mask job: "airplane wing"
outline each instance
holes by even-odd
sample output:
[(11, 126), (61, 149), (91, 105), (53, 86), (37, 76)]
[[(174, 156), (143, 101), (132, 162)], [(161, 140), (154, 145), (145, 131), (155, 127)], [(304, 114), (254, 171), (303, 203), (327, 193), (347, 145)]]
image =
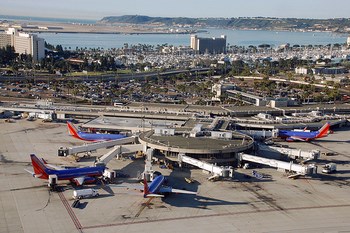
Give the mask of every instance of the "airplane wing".
[(81, 176), (83, 177), (78, 177), (71, 179), (78, 185), (82, 185), (83, 184), (85, 180), (85, 176)]
[(197, 192), (190, 191), (178, 189), (173, 189), (172, 187), (172, 193), (177, 193), (188, 194), (197, 195)]
[(179, 189), (175, 189), (171, 187), (167, 186), (162, 186), (159, 191), (161, 192), (159, 193), (175, 193), (190, 194), (195, 194), (196, 196), (197, 192), (195, 192)]
[(307, 142), (307, 139), (302, 138), (293, 136), (289, 137), (285, 140), (290, 142), (294, 141), (298, 141)]
[(57, 170), (65, 170), (65, 168), (60, 166), (55, 165), (46, 163), (46, 166), (52, 169)]
[(55, 170), (64, 170), (65, 168), (60, 166), (47, 163), (47, 161), (43, 158), (38, 159), (40, 160), (48, 167)]
[(147, 194), (146, 197), (148, 198), (152, 198), (156, 197), (157, 198), (161, 198), (165, 196), (161, 194), (157, 194), (149, 193), (151, 194)]
[(139, 190), (143, 191), (144, 187), (143, 185), (135, 184), (126, 183), (123, 183), (119, 184), (109, 184), (110, 187), (120, 188), (124, 188), (129, 189)]

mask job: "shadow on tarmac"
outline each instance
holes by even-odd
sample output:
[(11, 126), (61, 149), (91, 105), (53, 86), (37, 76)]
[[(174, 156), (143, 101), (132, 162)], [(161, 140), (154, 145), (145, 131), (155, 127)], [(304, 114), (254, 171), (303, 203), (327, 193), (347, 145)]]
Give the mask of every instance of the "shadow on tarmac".
[(231, 205), (229, 206), (238, 205), (243, 205), (250, 204), (247, 202), (234, 202), (222, 200), (214, 198), (206, 197), (199, 195), (174, 194), (172, 194), (162, 199), (163, 202), (171, 206), (180, 207), (200, 208), (201, 209), (211, 209), (208, 207), (213, 206), (218, 206)]
[[(319, 173), (312, 176), (312, 179), (323, 181), (327, 182), (330, 181), (337, 183), (338, 182), (345, 183), (348, 185), (350, 185), (350, 176), (337, 176), (337, 174), (350, 174), (350, 171), (348, 170), (347, 170), (343, 172), (341, 171), (336, 171), (335, 173), (327, 174)], [(329, 182), (328, 184), (330, 184)]]

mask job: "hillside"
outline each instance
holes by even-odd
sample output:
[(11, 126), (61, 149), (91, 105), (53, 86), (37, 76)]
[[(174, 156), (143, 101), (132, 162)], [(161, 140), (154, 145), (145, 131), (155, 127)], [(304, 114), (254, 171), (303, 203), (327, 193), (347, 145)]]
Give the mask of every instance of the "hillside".
[(169, 17), (153, 17), (138, 15), (125, 15), (123, 16), (113, 16), (105, 17), (99, 21), (99, 23), (108, 24), (126, 23), (131, 24), (144, 24), (151, 25), (153, 24), (166, 26), (187, 25), (194, 27), (220, 27), (238, 29), (249, 29), (256, 30), (254, 29), (269, 30), (299, 30), (322, 31), (345, 32), (350, 32), (350, 19), (346, 18), (330, 19), (308, 19), (286, 18), (253, 17), (225, 18), (195, 18), (177, 17), (173, 18)]

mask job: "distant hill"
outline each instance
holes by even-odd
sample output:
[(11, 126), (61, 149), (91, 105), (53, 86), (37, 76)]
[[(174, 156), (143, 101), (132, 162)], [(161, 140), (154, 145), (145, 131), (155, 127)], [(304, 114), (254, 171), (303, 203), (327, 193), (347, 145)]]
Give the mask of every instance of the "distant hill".
[(250, 29), (273, 30), (306, 30), (317, 31), (350, 32), (350, 19), (346, 18), (326, 19), (308, 19), (286, 18), (255, 17), (224, 18), (195, 18), (177, 17), (173, 18), (169, 17), (153, 17), (138, 15), (126, 15), (122, 16), (113, 16), (105, 17), (98, 22), (103, 23), (112, 24), (117, 23), (140, 24), (158, 24), (166, 26), (183, 25), (189, 25), (193, 27), (221, 27), (239, 29)]
[(113, 16), (105, 17), (99, 22), (104, 23), (121, 23), (140, 24), (144, 24), (161, 23), (166, 25), (181, 24), (190, 24), (194, 25), (197, 21), (199, 19), (191, 18), (180, 18), (160, 17), (153, 17), (137, 15), (126, 15), (122, 16)]

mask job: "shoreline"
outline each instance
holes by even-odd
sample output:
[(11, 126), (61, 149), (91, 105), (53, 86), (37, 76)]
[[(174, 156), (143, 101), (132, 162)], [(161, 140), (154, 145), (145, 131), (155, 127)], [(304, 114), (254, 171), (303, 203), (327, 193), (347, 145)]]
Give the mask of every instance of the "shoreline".
[(187, 32), (177, 33), (159, 32), (102, 32), (94, 31), (96, 32), (86, 31), (37, 31), (25, 30), (25, 32), (32, 33), (41, 34), (41, 33), (60, 34), (70, 34), (68, 33), (75, 34), (114, 34), (121, 35), (119, 34), (132, 35), (140, 35), (138, 34), (147, 35), (171, 35), (188, 34), (197, 33), (195, 32)]
[[(82, 30), (85, 25), (78, 25), (75, 24), (71, 25), (77, 28), (77, 30), (66, 29), (56, 30), (51, 29), (47, 30), (36, 30), (25, 28), (23, 30), (24, 32), (33, 33), (56, 33), (54, 34), (63, 33), (75, 33), (98, 34), (128, 34), (132, 35), (143, 34), (156, 34), (154, 35), (161, 34), (172, 35), (186, 34), (207, 33), (209, 29), (220, 30), (220, 29), (236, 31), (267, 31), (279, 33), (280, 32), (288, 32), (311, 33), (327, 33), (339, 35), (350, 35), (350, 33), (346, 32), (331, 31), (313, 30), (315, 31), (307, 30), (308, 31), (302, 30), (275, 29), (271, 29), (245, 28), (239, 28), (219, 27), (197, 28), (182, 32), (177, 32), (157, 31), (150, 28), (145, 29), (144, 27), (140, 28), (133, 28), (138, 26), (134, 25), (122, 27), (120, 31), (116, 30), (116, 31), (112, 30), (113, 27), (108, 25), (95, 25), (97, 29), (97, 27), (102, 27), (102, 30)], [(132, 27), (132, 29), (129, 28)]]
[[(23, 28), (23, 32), (39, 34), (43, 33), (54, 34), (110, 34), (122, 35), (120, 34), (128, 35), (159, 35), (187, 35), (191, 34), (204, 33), (209, 32), (204, 29), (200, 29), (187, 32), (167, 32), (151, 31), (153, 30), (147, 31), (95, 31), (73, 30), (35, 30)], [(350, 35), (350, 33), (345, 32), (325, 31), (319, 31), (321, 30), (313, 31), (290, 30), (272, 29), (263, 29), (231, 28), (208, 28), (211, 29), (215, 29), (217, 30), (222, 29), (236, 31), (267, 31), (279, 33), (280, 32), (286, 32), (309, 33), (327, 33), (344, 36)], [(0, 27), (0, 31), (5, 31), (6, 29)]]
[(3, 22), (0, 25), (0, 31), (3, 31), (10, 27), (20, 28), (23, 32), (34, 33), (78, 33), (101, 34), (171, 34), (175, 35), (180, 34), (187, 34), (196, 33), (197, 30), (194, 29), (181, 31), (175, 32), (177, 31), (171, 32), (168, 27), (163, 27), (155, 28), (149, 25), (138, 25), (122, 24), (118, 25), (96, 24), (85, 24), (73, 23), (51, 22), (35, 21), (18, 20), (14, 21)]
[[(139, 34), (165, 34), (170, 35), (203, 33), (207, 32), (207, 29), (217, 29), (249, 31), (260, 31), (283, 32), (292, 32), (315, 33), (329, 33), (343, 35), (349, 35), (349, 32), (345, 32), (324, 30), (309, 30), (278, 28), (274, 29), (270, 28), (242, 28), (220, 27), (197, 28), (193, 28), (183, 31), (175, 32), (170, 32), (168, 26), (161, 26), (155, 29), (154, 25), (134, 24), (118, 23), (120, 24), (106, 24), (96, 23), (92, 24), (82, 23), (72, 23), (60, 22), (40, 21), (18, 20), (10, 21), (4, 20), (0, 26), (0, 31), (5, 30), (9, 27), (16, 27), (21, 29), (25, 32), (32, 33), (56, 33), (54, 34), (63, 33), (76, 33), (99, 34), (128, 34), (132, 35)], [(47, 29), (40, 29), (42, 28), (49, 28)]]

